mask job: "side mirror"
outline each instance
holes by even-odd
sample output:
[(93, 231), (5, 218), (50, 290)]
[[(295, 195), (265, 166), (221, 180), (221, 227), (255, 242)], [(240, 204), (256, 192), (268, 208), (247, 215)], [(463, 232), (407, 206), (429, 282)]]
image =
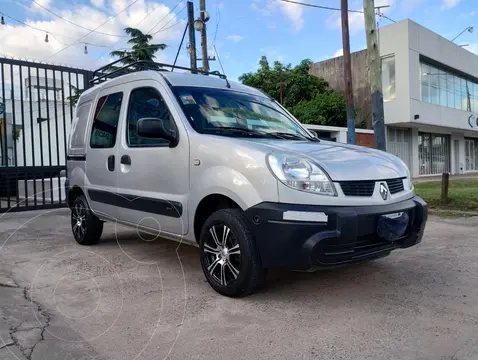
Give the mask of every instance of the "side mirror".
[(149, 138), (154, 139), (164, 139), (170, 142), (170, 146), (175, 146), (177, 143), (177, 137), (176, 133), (169, 131), (164, 128), (163, 121), (158, 118), (140, 118), (137, 123), (137, 135), (141, 137)]

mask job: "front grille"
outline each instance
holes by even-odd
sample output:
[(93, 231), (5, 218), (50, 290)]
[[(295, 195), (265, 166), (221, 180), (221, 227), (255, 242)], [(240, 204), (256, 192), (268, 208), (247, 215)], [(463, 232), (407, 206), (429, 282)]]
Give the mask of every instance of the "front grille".
[[(340, 185), (345, 196), (351, 196), (372, 197), (374, 190), (376, 181), (372, 180), (366, 180), (362, 181), (344, 181), (340, 182)], [(393, 194), (400, 192), (404, 190), (403, 179), (401, 178), (394, 179), (385, 180), (388, 186), (390, 193)]]
[(365, 180), (367, 181), (345, 181), (339, 183), (345, 196), (359, 196), (368, 197), (372, 196), (374, 191), (375, 185), (375, 181), (371, 181)]
[(404, 190), (403, 180), (402, 178), (398, 178), (396, 179), (392, 179), (386, 180), (390, 193), (393, 194), (400, 192)]

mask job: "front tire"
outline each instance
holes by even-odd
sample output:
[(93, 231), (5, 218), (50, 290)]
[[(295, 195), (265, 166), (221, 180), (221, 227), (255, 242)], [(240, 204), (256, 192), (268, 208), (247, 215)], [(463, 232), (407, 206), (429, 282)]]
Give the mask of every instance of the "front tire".
[(75, 199), (71, 208), (71, 225), (73, 234), (76, 241), (81, 245), (93, 245), (98, 243), (101, 237), (103, 229), (103, 223), (91, 210), (84, 195), (80, 195)]
[(206, 278), (213, 289), (223, 295), (231, 297), (239, 297), (251, 294), (262, 285), (265, 278), (265, 271), (262, 266), (255, 244), (249, 223), (240, 210), (236, 209), (221, 209), (210, 216), (203, 226), (200, 237), (200, 255), (201, 265)]

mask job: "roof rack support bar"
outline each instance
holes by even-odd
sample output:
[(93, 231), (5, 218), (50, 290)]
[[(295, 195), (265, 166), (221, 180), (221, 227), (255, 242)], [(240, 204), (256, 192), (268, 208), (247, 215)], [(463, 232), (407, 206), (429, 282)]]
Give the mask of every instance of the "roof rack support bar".
[(202, 74), (207, 75), (214, 75), (219, 77), (222, 79), (227, 79), (226, 75), (222, 74), (217, 71), (209, 72), (197, 69), (193, 69), (186, 67), (181, 66), (162, 63), (158, 63), (151, 61), (137, 61), (126, 65), (120, 68), (116, 68), (111, 72), (102, 72), (106, 69), (111, 69), (114, 65), (125, 60), (131, 56), (128, 56), (115, 61), (100, 68), (94, 71), (93, 78), (90, 82), (91, 84), (95, 84), (99, 82), (99, 80), (104, 80), (115, 77), (125, 74), (129, 69), (131, 72), (145, 70), (168, 71), (163, 68), (179, 69)]

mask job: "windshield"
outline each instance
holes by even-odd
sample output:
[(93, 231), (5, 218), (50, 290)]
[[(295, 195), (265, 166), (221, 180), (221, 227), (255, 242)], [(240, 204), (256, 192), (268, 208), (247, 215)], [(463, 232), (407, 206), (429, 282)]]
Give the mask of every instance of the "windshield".
[(173, 90), (189, 121), (196, 131), (200, 133), (208, 133), (226, 136), (235, 136), (246, 137), (250, 136), (261, 137), (273, 137), (282, 139), (303, 140), (312, 140), (309, 134), (297, 124), (272, 100), (264, 96), (257, 96), (229, 90), (193, 87), (174, 87)]

